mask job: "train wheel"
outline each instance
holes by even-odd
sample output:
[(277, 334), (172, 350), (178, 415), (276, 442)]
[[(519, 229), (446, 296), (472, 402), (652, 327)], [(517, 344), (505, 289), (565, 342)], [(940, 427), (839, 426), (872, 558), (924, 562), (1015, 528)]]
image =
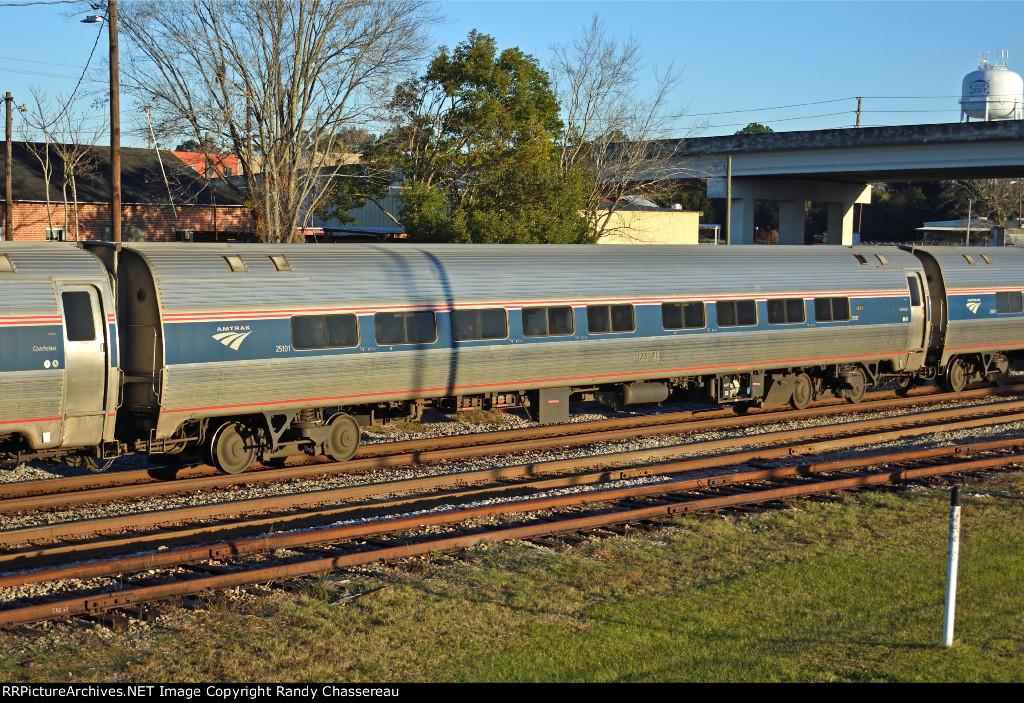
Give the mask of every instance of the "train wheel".
[(210, 444), (210, 458), (214, 466), (224, 474), (238, 474), (246, 470), (254, 460), (255, 452), (253, 447), (247, 445), (249, 433), (245, 426), (237, 422), (228, 422), (221, 426), (214, 435)]
[(360, 439), (360, 429), (355, 419), (346, 413), (337, 413), (329, 419), (327, 437), (324, 444), (324, 452), (331, 460), (340, 462), (349, 460), (355, 453), (359, 445)]
[(845, 391), (845, 396), (850, 403), (856, 404), (861, 402), (865, 395), (867, 387), (867, 378), (863, 369), (858, 367), (850, 373), (851, 387)]
[(944, 385), (949, 391), (957, 393), (961, 392), (966, 387), (968, 379), (968, 371), (963, 361), (958, 357), (954, 357), (949, 362), (946, 368)]
[(895, 382), (897, 395), (905, 396), (913, 385), (915, 380), (909, 376), (904, 376), (902, 377), (898, 377)]
[(813, 385), (809, 375), (802, 373), (797, 376), (790, 401), (793, 408), (799, 410), (805, 409), (809, 404), (813, 398)]

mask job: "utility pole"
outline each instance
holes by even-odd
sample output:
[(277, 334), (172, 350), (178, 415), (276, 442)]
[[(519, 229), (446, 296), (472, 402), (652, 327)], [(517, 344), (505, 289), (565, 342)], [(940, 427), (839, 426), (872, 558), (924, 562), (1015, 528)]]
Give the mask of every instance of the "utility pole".
[(117, 0), (108, 0), (108, 22), (110, 81), (111, 143), (110, 148), (111, 170), (111, 233), (112, 241), (121, 242), (121, 167), (119, 105), (119, 80), (117, 18)]
[(12, 94), (8, 91), (5, 96), (6, 110), (6, 132), (5, 193), (5, 206), (4, 239), (8, 241), (13, 241), (13, 206), (12, 183), (12, 107), (13, 101)]
[(856, 114), (856, 121), (855, 128), (860, 128), (861, 114), (862, 97), (857, 97), (858, 104)]

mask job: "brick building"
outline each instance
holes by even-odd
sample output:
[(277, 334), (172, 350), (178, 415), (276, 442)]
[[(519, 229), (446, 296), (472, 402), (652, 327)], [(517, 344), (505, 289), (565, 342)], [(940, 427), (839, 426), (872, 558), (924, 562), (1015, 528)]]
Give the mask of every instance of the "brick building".
[[(163, 168), (154, 150), (126, 147), (121, 150), (122, 220), (122, 239), (126, 241), (174, 241), (180, 239), (247, 239), (252, 233), (252, 217), (241, 198), (219, 179), (212, 181), (204, 178), (169, 152), (160, 152)], [(110, 172), (109, 147), (94, 147), (87, 149), (86, 157), (79, 162), (74, 191), (64, 173), (63, 146), (49, 145), (50, 174), (47, 180), (40, 157), (45, 158), (45, 145), (38, 143), (13, 142), (12, 149), (13, 240), (110, 240)], [(0, 196), (0, 227), (6, 220), (4, 199)], [(0, 174), (6, 167), (6, 153), (0, 148)]]

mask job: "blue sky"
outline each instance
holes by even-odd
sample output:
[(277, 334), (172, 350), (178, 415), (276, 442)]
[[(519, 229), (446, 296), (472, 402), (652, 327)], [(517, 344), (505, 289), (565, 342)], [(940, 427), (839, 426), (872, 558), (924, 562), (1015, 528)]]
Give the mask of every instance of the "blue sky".
[[(678, 124), (678, 136), (683, 136), (696, 124), (707, 123), (700, 135), (730, 134), (750, 122), (759, 121), (779, 131), (853, 127), (857, 96), (864, 97), (862, 126), (959, 121), (958, 97), (963, 76), (976, 68), (978, 52), (1009, 51), (1010, 68), (1024, 74), (1024, 2), (745, 2), (739, 1), (577, 2), (461, 0), (437, 3), (447, 22), (430, 30), (434, 45), (456, 45), (474, 28), (495, 38), (500, 48), (515, 46), (546, 63), (552, 45), (578, 35), (596, 13), (611, 34), (639, 37), (651, 65), (664, 69), (671, 63), (683, 71), (683, 83), (674, 95), (676, 105), (687, 106), (692, 117)], [(0, 24), (5, 39), (0, 43), (0, 92), (11, 91), (18, 105), (27, 101), (31, 84), (50, 95), (72, 91), (97, 36), (97, 26), (78, 23), (85, 12), (66, 5), (12, 6), (25, 0), (0, 0)], [(123, 127), (145, 120), (135, 104), (122, 102)], [(95, 90), (104, 88), (102, 75), (85, 87)], [(105, 32), (97, 52), (105, 52)], [(138, 143), (126, 134), (125, 143)]]

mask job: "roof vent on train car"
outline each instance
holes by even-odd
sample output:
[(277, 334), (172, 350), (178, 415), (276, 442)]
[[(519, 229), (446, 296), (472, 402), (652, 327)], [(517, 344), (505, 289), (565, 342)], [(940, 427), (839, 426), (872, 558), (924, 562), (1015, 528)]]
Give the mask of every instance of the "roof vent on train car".
[(963, 254), (963, 258), (967, 261), (967, 263), (971, 265), (975, 265), (975, 262), (972, 256), (968, 254)]
[(884, 255), (880, 254), (875, 254), (876, 259), (877, 258), (881, 265), (887, 265), (889, 262), (887, 258)]
[(987, 264), (991, 265), (993, 262), (991, 258), (986, 254), (981, 254), (981, 256)]
[(223, 257), (232, 272), (248, 272), (248, 269), (239, 256), (231, 254), (232, 255), (224, 255)]
[(275, 267), (277, 271), (292, 271), (294, 270), (292, 266), (285, 256), (272, 254), (267, 256)]
[(860, 254), (853, 254), (853, 255), (861, 265), (870, 265), (866, 257)]
[(13, 273), (17, 271), (14, 265), (7, 254), (0, 254), (0, 273)]

